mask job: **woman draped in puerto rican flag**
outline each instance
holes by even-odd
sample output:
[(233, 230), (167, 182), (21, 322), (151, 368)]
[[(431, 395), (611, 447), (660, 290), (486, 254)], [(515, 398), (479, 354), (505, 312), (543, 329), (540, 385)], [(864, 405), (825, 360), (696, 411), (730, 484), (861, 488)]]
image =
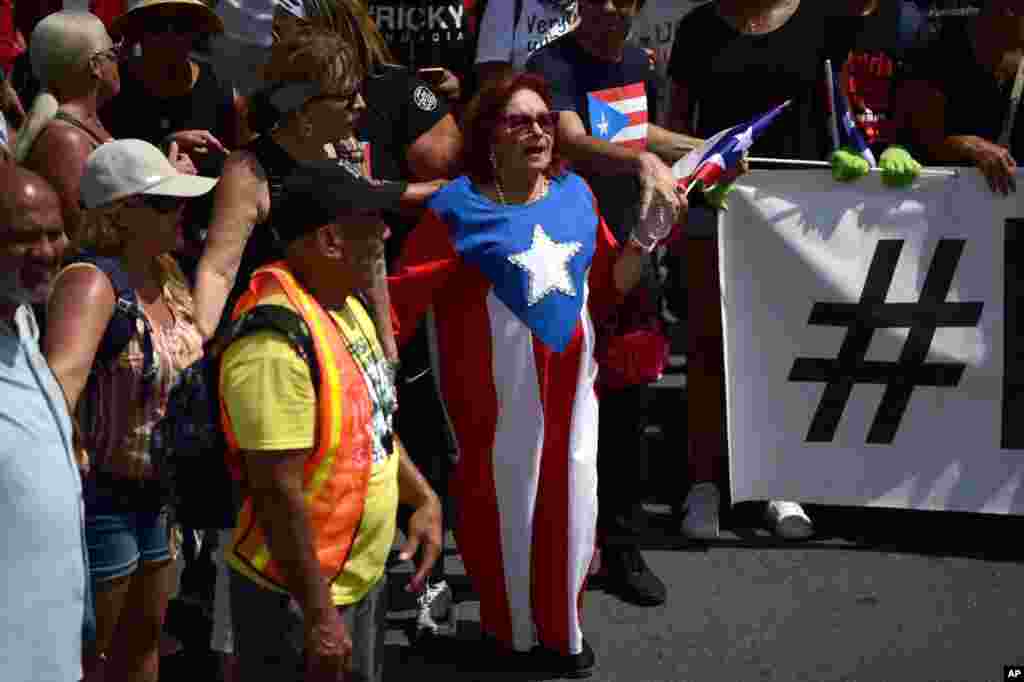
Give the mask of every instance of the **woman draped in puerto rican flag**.
[(651, 217), (621, 249), (599, 214), (590, 188), (579, 176), (566, 171), (554, 140), (558, 113), (551, 113), (548, 86), (538, 75), (511, 75), (484, 90), (468, 108), (466, 130), (466, 175), (453, 181), (429, 200), (427, 214), (408, 239), (397, 271), (389, 281), (401, 339), (409, 337), (427, 310), (438, 378), (459, 451), (453, 483), (458, 512), (455, 535), (468, 573), (480, 597), (482, 629), (499, 653), (533, 650), (547, 670), (577, 674), (593, 668), (593, 653), (584, 641), (578, 620), (581, 595), (595, 546), (597, 421), (595, 327), (638, 281), (647, 252), (669, 231), (675, 217), (659, 206), (650, 210)]

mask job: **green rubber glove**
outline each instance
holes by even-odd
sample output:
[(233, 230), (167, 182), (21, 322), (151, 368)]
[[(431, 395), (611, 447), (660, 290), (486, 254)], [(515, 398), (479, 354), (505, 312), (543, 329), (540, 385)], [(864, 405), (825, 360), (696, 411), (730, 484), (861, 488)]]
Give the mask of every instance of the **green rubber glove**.
[(882, 179), (887, 186), (895, 188), (904, 188), (910, 185), (919, 177), (922, 166), (902, 147), (894, 145), (886, 149), (880, 158), (879, 165), (882, 170)]
[(705, 198), (709, 205), (719, 210), (724, 211), (728, 210), (726, 203), (729, 194), (733, 191), (734, 187), (732, 183), (723, 185), (721, 184), (716, 185), (704, 193)]
[(848, 182), (856, 180), (870, 173), (870, 164), (864, 158), (848, 147), (844, 147), (832, 154), (830, 160), (834, 180), (841, 182)]

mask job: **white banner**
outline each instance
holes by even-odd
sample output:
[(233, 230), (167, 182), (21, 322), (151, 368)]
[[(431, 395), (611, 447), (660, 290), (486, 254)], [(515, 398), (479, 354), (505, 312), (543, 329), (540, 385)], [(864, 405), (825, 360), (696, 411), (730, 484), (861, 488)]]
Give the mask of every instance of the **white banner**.
[(852, 184), (835, 183), (827, 171), (754, 171), (740, 181), (721, 220), (719, 237), (732, 491), (733, 501), (782, 499), (825, 504), (1024, 514), (1024, 388), (1024, 345), (1024, 256), (1018, 270), (1008, 253), (1024, 253), (1024, 196), (996, 197), (975, 170), (963, 170), (958, 176), (924, 177), (910, 190), (889, 190), (875, 173)]

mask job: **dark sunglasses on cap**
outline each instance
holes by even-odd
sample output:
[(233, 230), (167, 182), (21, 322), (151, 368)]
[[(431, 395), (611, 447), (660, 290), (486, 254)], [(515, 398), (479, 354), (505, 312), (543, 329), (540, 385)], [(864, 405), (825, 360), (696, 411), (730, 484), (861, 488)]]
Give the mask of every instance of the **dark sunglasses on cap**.
[(547, 112), (537, 115), (536, 117), (524, 114), (503, 115), (499, 117), (499, 122), (506, 127), (509, 133), (516, 134), (523, 134), (533, 129), (534, 124), (539, 125), (544, 132), (552, 133), (557, 126), (559, 119), (559, 112)]
[(178, 197), (162, 195), (148, 194), (137, 196), (138, 203), (135, 205), (141, 205), (151, 209), (161, 214), (169, 214), (178, 211), (185, 203), (185, 199)]
[(154, 35), (159, 35), (167, 33), (183, 34), (199, 32), (195, 22), (192, 18), (186, 17), (177, 16), (173, 17), (155, 17), (151, 20), (147, 20), (143, 26), (143, 32)]

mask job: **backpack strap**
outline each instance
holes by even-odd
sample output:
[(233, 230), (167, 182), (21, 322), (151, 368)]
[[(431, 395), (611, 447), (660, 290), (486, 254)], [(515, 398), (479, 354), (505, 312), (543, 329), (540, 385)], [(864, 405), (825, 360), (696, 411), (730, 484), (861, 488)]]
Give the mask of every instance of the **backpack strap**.
[(239, 318), (231, 323), (225, 332), (224, 337), (217, 345), (221, 352), (237, 339), (256, 332), (268, 330), (277, 332), (286, 337), (309, 368), (311, 380), (315, 391), (320, 391), (320, 372), (311, 332), (305, 321), (298, 313), (284, 306), (271, 304), (260, 304), (250, 309)]
[(114, 289), (115, 303), (113, 314), (108, 324), (96, 353), (96, 360), (109, 366), (120, 356), (136, 333), (137, 321), (141, 319), (144, 326), (142, 342), (143, 360), (143, 382), (154, 379), (157, 371), (151, 329), (130, 279), (116, 258), (100, 256), (90, 252), (82, 252), (67, 264), (84, 263), (94, 266), (106, 275)]

